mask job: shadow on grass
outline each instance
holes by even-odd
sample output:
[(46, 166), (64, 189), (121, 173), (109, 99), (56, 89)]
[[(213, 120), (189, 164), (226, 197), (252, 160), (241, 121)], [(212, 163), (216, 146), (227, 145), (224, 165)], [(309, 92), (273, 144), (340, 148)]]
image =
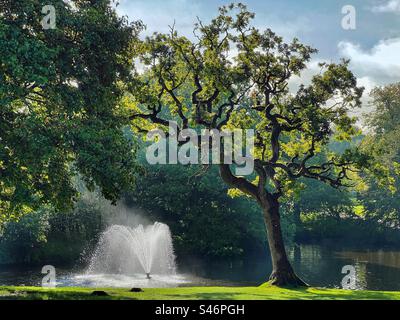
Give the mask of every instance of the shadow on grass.
[(12, 291), (11, 289), (7, 294), (3, 295), (0, 294), (0, 300), (86, 300), (90, 301), (97, 300), (137, 300), (137, 298), (132, 297), (128, 296), (114, 295), (111, 293), (107, 296), (97, 296), (92, 294), (92, 292), (74, 292), (58, 290), (56, 291), (45, 291), (41, 292), (28, 290), (18, 290)]
[(202, 292), (186, 294), (166, 294), (165, 298), (169, 297), (173, 299), (184, 300), (249, 300), (330, 300), (400, 300), (400, 294), (396, 293), (377, 292), (369, 291), (352, 291), (325, 289), (311, 289), (307, 288), (295, 289), (285, 289), (281, 290), (277, 289), (271, 292), (267, 289), (256, 289), (255, 287), (254, 291), (220, 292)]
[(189, 292), (184, 289), (158, 290), (156, 289), (144, 290), (144, 292), (136, 294), (129, 291), (111, 289), (105, 290), (109, 296), (97, 296), (92, 294), (94, 290), (64, 289), (44, 290), (40, 289), (36, 290), (27, 288), (19, 289), (9, 288), (5, 290), (0, 290), (0, 300), (154, 300), (257, 300), (361, 300), (400, 300), (400, 292), (359, 291), (317, 288), (280, 288), (269, 286), (262, 286), (257, 288), (193, 288)]
[(351, 300), (400, 300), (400, 294), (396, 292), (390, 293), (391, 292), (368, 291), (343, 290), (339, 292), (333, 292), (328, 289), (319, 288), (317, 289), (303, 289), (306, 294), (312, 294), (314, 299), (328, 299)]

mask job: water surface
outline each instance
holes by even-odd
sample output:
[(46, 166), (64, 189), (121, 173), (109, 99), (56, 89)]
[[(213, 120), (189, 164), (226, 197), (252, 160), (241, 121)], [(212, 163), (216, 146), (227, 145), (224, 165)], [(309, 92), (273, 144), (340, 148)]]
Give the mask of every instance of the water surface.
[[(165, 276), (153, 275), (151, 280), (147, 280), (144, 274), (125, 275), (117, 274), (97, 274), (87, 275), (81, 268), (62, 268), (57, 266), (57, 286), (110, 287), (166, 287), (189, 286), (251, 286), (258, 285), (266, 281), (271, 270), (271, 264), (269, 258), (251, 258), (242, 260), (225, 260), (221, 261), (196, 259), (179, 259), (178, 274), (174, 276)], [(297, 273), (307, 282), (313, 286), (333, 288), (340, 288), (344, 276), (341, 272), (344, 265), (353, 265), (356, 270), (356, 281), (357, 289), (376, 290), (400, 291), (400, 250), (388, 250), (368, 248), (354, 250), (335, 248), (319, 245), (303, 245), (289, 250), (289, 256)], [(2, 266), (0, 270), (0, 285), (40, 285), (42, 277), (41, 267), (34, 268), (20, 267), (10, 267)]]

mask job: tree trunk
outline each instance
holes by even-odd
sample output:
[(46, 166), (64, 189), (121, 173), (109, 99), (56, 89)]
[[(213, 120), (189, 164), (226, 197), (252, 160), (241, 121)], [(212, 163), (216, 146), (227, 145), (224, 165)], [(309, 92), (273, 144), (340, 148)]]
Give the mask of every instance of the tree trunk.
[(220, 167), (220, 173), (222, 178), (228, 185), (238, 189), (257, 200), (257, 201), (263, 210), (265, 223), (266, 225), (269, 245), (272, 259), (273, 271), (270, 277), (270, 283), (279, 286), (308, 286), (294, 272), (292, 267), (287, 257), (281, 229), (279, 209), (279, 201), (270, 194), (243, 178), (234, 176), (230, 170), (229, 165), (223, 164)]
[(308, 285), (296, 275), (288, 259), (283, 239), (279, 209), (279, 202), (275, 200), (262, 201), (261, 205), (263, 210), (266, 227), (267, 231), (269, 247), (272, 260), (272, 273), (269, 280), (272, 285), (281, 286), (306, 286)]

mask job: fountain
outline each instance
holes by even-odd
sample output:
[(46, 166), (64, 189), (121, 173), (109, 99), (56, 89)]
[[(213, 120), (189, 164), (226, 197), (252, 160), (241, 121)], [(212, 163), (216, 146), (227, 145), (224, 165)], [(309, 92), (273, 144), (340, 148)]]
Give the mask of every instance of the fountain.
[(157, 222), (146, 227), (142, 225), (133, 228), (128, 226), (116, 225), (111, 226), (103, 233), (91, 259), (87, 272), (89, 274), (101, 273), (114, 274), (133, 275), (144, 274), (147, 279), (151, 279), (151, 275), (175, 275), (176, 269), (171, 234), (168, 226)]

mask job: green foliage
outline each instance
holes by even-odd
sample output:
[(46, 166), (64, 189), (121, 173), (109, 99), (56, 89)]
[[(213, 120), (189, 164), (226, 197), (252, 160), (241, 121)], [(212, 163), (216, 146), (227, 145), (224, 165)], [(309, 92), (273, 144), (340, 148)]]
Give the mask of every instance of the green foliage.
[(315, 212), (340, 219), (341, 216), (352, 216), (352, 209), (354, 205), (353, 195), (348, 191), (333, 189), (328, 186), (321, 184), (316, 181), (304, 181), (305, 186), (295, 199), (293, 205), (300, 212), (304, 214)]
[(132, 144), (125, 139), (122, 129), (129, 121), (119, 103), (123, 88), (121, 83), (129, 78), (132, 55), (132, 43), (141, 28), (141, 23), (128, 24), (125, 18), (120, 18), (111, 7), (109, 0), (78, 0), (67, 2), (60, 0), (51, 1), (56, 10), (57, 29), (44, 30), (40, 23), (43, 17), (42, 8), (49, 1), (37, 0), (5, 0), (0, 3), (0, 176), (0, 223), (11, 218), (16, 218), (44, 204), (50, 204), (59, 209), (70, 208), (78, 192), (70, 179), (79, 172), (91, 189), (97, 184), (106, 198), (115, 201), (121, 191), (130, 188), (134, 180), (135, 165)]
[(254, 251), (259, 252), (265, 249), (265, 231), (264, 222), (256, 205), (247, 199), (240, 198), (232, 199), (227, 194), (227, 187), (217, 175), (216, 168), (211, 168), (207, 170), (198, 166), (183, 167), (178, 165), (156, 166), (147, 166), (143, 163), (145, 170), (144, 174), (138, 178), (136, 191), (126, 197), (127, 204), (143, 210), (152, 221), (160, 221), (168, 224), (174, 236), (174, 244), (178, 255), (202, 255), (222, 257), (242, 256)]
[(400, 117), (400, 82), (381, 87), (376, 87), (371, 93), (372, 102), (371, 103), (376, 109), (368, 115), (367, 122), (368, 126), (372, 129), (375, 134), (381, 137), (384, 135), (394, 133), (399, 129)]
[(367, 176), (368, 182), (368, 188), (359, 193), (360, 200), (365, 208), (367, 218), (380, 223), (386, 226), (398, 229), (400, 226), (400, 188), (399, 169), (400, 153), (400, 125), (399, 121), (400, 117), (400, 83), (396, 83), (383, 87), (377, 87), (371, 92), (372, 104), (376, 109), (368, 115), (367, 123), (372, 131), (365, 141), (365, 149), (374, 155), (388, 174), (382, 177), (371, 175)]
[[(302, 180), (303, 187), (299, 188), (292, 198), (287, 198), (285, 206), (294, 216), (297, 228), (295, 239), (299, 242), (314, 242), (329, 241), (340, 242), (343, 246), (354, 245), (397, 245), (400, 241), (397, 227), (399, 222), (399, 217), (395, 211), (399, 197), (388, 189), (378, 185), (379, 181), (386, 176), (375, 179), (375, 175), (364, 176), (364, 179), (353, 188), (346, 190), (333, 189), (326, 185), (313, 180)], [(332, 149), (335, 153), (344, 154), (352, 144), (365, 144), (365, 136), (360, 136), (349, 142), (333, 141), (325, 152), (329, 153)], [(374, 162), (379, 165), (379, 161), (375, 158)], [(323, 152), (320, 156), (324, 156)]]
[(93, 246), (98, 238), (99, 234), (104, 230), (105, 225), (102, 211), (100, 205), (103, 202), (97, 197), (92, 194), (85, 193), (75, 205), (73, 210), (62, 212), (58, 212), (51, 208), (47, 207), (43, 207), (33, 212), (22, 217), (17, 221), (10, 221), (4, 224), (0, 238), (0, 264), (23, 264), (27, 265), (52, 262), (62, 264), (72, 264), (78, 262), (84, 250)]
[(26, 263), (27, 264), (33, 263), (37, 261), (39, 257), (37, 255), (39, 248), (47, 242), (47, 235), (50, 229), (49, 218), (52, 213), (52, 209), (44, 207), (36, 212), (23, 216), (18, 222), (12, 221), (6, 224), (3, 229), (0, 236), (0, 264)]
[(364, 248), (370, 246), (398, 246), (400, 242), (400, 235), (398, 230), (387, 227), (380, 222), (369, 219), (365, 219), (358, 217), (344, 217), (339, 220), (337, 218), (317, 212), (302, 215), (302, 227), (298, 229), (296, 236), (296, 241), (303, 243), (332, 243), (346, 247), (360, 247)]

